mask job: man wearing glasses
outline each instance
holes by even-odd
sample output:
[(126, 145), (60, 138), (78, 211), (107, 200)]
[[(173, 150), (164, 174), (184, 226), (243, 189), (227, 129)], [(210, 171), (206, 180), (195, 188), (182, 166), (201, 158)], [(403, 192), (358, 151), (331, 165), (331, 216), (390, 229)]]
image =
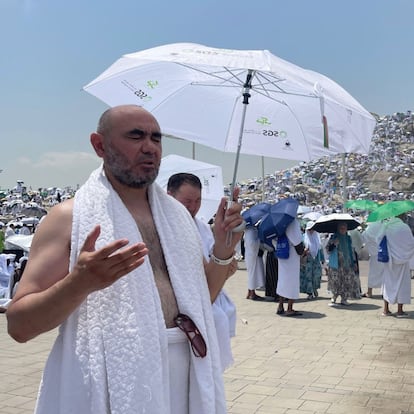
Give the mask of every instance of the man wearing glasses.
[(204, 272), (202, 246), (192, 219), (181, 205), (166, 194), (154, 181), (158, 173), (161, 157), (161, 132), (157, 120), (149, 113), (135, 104), (110, 108), (100, 118), (96, 132), (90, 135), (91, 144), (103, 163), (77, 192), (74, 198), (53, 207), (35, 233), (25, 273), (7, 313), (9, 334), (19, 342), (25, 342), (44, 332), (59, 327), (59, 333), (45, 368), (36, 409), (36, 414), (80, 413), (84, 414), (113, 413), (179, 414), (184, 413), (210, 414), (226, 412), (219, 354), (211, 308), (211, 299), (216, 297), (226, 279), (236, 243), (240, 240), (240, 233), (234, 233), (229, 244), (227, 234), (242, 223), (238, 203), (227, 208), (226, 200), (222, 200), (217, 211), (215, 225), (214, 263)]

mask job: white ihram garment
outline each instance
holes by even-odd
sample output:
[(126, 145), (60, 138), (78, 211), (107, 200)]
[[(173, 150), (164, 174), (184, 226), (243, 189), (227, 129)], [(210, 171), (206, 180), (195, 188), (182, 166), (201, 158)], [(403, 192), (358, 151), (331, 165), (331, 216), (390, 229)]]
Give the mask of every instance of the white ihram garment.
[[(177, 414), (175, 407), (170, 406), (170, 384), (168, 335), (162, 311), (161, 303), (148, 256), (142, 265), (107, 288), (93, 293), (78, 307), (60, 327), (59, 333), (45, 368), (36, 410), (36, 414)], [(180, 311), (191, 317), (204, 337), (207, 345), (207, 354), (205, 358), (197, 358), (190, 351), (188, 413), (193, 414), (226, 413), (220, 359), (206, 278), (203, 266), (201, 241), (197, 230), (185, 207), (164, 192), (158, 185), (154, 184), (148, 190), (148, 197), (154, 221), (160, 240), (169, 274)], [(132, 243), (141, 242), (142, 238), (135, 221), (106, 178), (101, 167), (93, 172), (88, 180), (75, 195), (73, 217), (70, 268), (74, 266), (85, 239), (96, 224), (101, 224), (101, 233), (96, 243), (97, 250), (117, 239), (126, 238)]]
[(386, 264), (378, 261), (378, 250), (379, 244), (385, 233), (385, 225), (380, 221), (370, 223), (362, 235), (364, 243), (365, 243), (368, 250), (369, 256), (368, 288), (380, 288), (383, 284), (383, 276), (385, 265)]
[(247, 271), (248, 279), (248, 290), (254, 290), (265, 285), (265, 274), (263, 258), (258, 256), (259, 251), (260, 247), (260, 241), (258, 237), (258, 233), (256, 227), (252, 226), (248, 226), (245, 230), (244, 235), (245, 257), (245, 262)]
[(398, 218), (392, 218), (385, 225), (385, 234), (387, 238), (388, 251), (390, 258), (389, 262), (384, 265), (384, 282), (383, 295), (385, 300), (391, 304), (399, 303), (400, 304), (411, 304), (411, 289), (410, 266), (410, 261), (414, 255), (414, 238), (408, 225)]
[[(222, 288), (212, 305), (214, 319), (220, 351), (221, 361), (223, 371), (230, 366), (234, 362), (231, 347), (231, 337), (235, 336), (236, 318), (236, 309), (235, 305), (226, 292)], [(194, 219), (200, 234), (203, 245), (203, 251), (204, 257), (208, 262), (214, 246), (214, 237), (209, 225), (196, 217)]]
[(295, 219), (289, 224), (286, 230), (286, 235), (289, 241), (289, 258), (283, 259), (278, 258), (278, 280), (276, 292), (280, 297), (291, 299), (298, 299), (300, 291), (300, 257), (297, 253), (294, 246), (296, 246), (302, 242), (302, 235), (299, 222)]

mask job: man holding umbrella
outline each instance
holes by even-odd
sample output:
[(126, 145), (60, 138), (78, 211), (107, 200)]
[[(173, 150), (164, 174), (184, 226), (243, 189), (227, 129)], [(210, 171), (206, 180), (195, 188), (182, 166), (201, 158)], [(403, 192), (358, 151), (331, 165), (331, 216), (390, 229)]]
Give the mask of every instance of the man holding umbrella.
[(193, 220), (183, 206), (154, 182), (159, 170), (162, 148), (162, 136), (159, 124), (153, 115), (137, 105), (123, 105), (106, 110), (99, 120), (97, 131), (90, 135), (91, 144), (103, 163), (76, 193), (75, 197), (53, 207), (35, 234), (25, 274), (7, 313), (9, 334), (21, 343), (59, 326), (59, 333), (44, 372), (36, 409), (36, 414), (75, 413), (127, 413), (168, 414), (179, 413), (224, 414), (226, 410), (219, 351), (211, 307), (211, 298), (215, 298), (225, 282), (236, 244), (242, 235), (235, 233), (229, 244), (227, 235), (243, 222), (240, 214), (241, 206), (236, 203), (227, 208), (227, 200), (223, 198), (216, 213), (212, 262), (205, 271), (201, 242)]

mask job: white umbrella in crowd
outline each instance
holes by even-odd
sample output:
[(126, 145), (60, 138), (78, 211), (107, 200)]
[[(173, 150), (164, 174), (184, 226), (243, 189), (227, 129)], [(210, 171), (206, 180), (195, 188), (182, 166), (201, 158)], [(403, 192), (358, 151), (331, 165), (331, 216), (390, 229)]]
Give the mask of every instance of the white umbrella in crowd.
[(265, 50), (240, 50), (222, 49), (189, 43), (179, 43), (166, 45), (124, 55), (83, 89), (111, 106), (123, 104), (137, 104), (152, 112), (159, 122), (164, 133), (223, 151), (236, 153), (233, 180), (235, 186), (240, 153), (305, 161), (336, 153), (368, 153), (376, 120), (349, 94), (332, 80), (318, 73), (301, 68), (278, 57)]

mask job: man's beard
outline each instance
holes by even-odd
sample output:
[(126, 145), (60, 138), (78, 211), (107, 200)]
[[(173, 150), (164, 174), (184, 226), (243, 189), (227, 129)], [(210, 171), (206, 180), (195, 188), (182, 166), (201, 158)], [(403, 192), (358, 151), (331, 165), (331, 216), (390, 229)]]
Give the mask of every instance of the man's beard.
[(128, 166), (128, 160), (123, 155), (112, 150), (112, 147), (107, 153), (107, 158), (105, 161), (106, 166), (117, 181), (122, 184), (131, 188), (143, 188), (153, 183), (158, 175), (159, 169), (159, 164), (152, 172), (138, 176), (135, 175)]

